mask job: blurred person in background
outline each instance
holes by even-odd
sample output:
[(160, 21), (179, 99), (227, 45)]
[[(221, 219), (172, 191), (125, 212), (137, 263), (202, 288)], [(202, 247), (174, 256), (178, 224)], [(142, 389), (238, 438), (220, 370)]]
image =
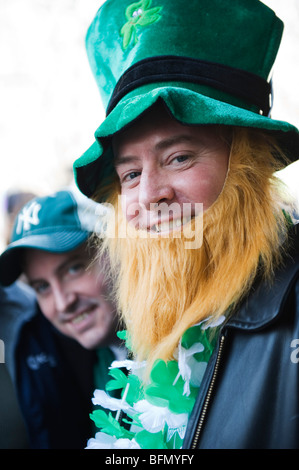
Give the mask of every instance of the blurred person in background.
[(35, 293), (39, 309), (26, 309), (22, 313), (7, 308), (0, 317), (0, 327), (1, 335), (9, 351), (7, 362), (28, 432), (30, 448), (81, 448), (85, 446), (91, 424), (88, 415), (92, 408), (91, 397), (93, 389), (98, 385), (104, 386), (108, 379), (108, 368), (114, 359), (124, 358), (126, 353), (115, 333), (118, 318), (111, 294), (111, 286), (105, 274), (105, 259), (92, 262), (95, 252), (91, 239), (93, 231), (101, 228), (98, 221), (100, 206), (74, 190), (63, 190), (45, 197), (38, 197), (28, 202), (17, 215), (10, 242), (0, 257), (0, 283), (9, 290), (22, 273), (26, 276), (26, 281)]
[[(28, 448), (29, 444), (26, 429), (17, 398), (16, 391), (14, 386), (15, 366), (13, 359), (13, 352), (14, 346), (13, 341), (7, 341), (7, 334), (12, 338), (18, 338), (20, 321), (15, 319), (26, 318), (36, 315), (39, 311), (35, 296), (32, 290), (22, 282), (16, 282), (6, 288), (0, 285), (0, 338), (3, 342), (4, 352), (3, 362), (0, 361), (0, 449), (21, 449)], [(5, 318), (8, 322), (7, 326), (4, 328), (3, 322)]]

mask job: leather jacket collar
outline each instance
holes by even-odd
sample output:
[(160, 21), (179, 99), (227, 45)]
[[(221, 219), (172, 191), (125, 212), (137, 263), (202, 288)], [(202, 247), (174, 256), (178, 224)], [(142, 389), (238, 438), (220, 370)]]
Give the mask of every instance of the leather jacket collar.
[(238, 311), (237, 315), (232, 317), (226, 324), (225, 328), (235, 328), (250, 331), (256, 331), (272, 323), (280, 316), (280, 312), (283, 310), (284, 302), (289, 292), (292, 288), (299, 276), (299, 229), (298, 225), (291, 228), (290, 235), (291, 244), (283, 264), (277, 272), (273, 283), (255, 282), (248, 297), (246, 297)]

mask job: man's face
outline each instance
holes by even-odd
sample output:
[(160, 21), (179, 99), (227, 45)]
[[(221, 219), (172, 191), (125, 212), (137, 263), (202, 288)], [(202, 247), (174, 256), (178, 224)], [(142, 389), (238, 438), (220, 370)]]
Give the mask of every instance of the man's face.
[(76, 340), (85, 348), (91, 349), (110, 342), (113, 337), (114, 328), (116, 319), (114, 305), (109, 299), (109, 288), (97, 262), (90, 266), (91, 258), (85, 244), (72, 251), (61, 254), (52, 253), (33, 249), (26, 249), (24, 255), (24, 271), (30, 284), (34, 288), (41, 311), (50, 322), (62, 333)]
[[(216, 201), (222, 189), (226, 178), (229, 159), (229, 144), (224, 138), (224, 134), (217, 126), (183, 126), (172, 118), (161, 108), (155, 108), (123, 133), (115, 136), (113, 142), (116, 170), (121, 184), (122, 205), (127, 221), (132, 223), (135, 228), (154, 232), (165, 233), (184, 224), (183, 211), (183, 205), (188, 204), (191, 209), (191, 215), (195, 216), (195, 203), (202, 203), (204, 212)], [(168, 223), (169, 214), (159, 214), (157, 209), (164, 202), (167, 206), (172, 205), (176, 208), (170, 217), (173, 221)]]

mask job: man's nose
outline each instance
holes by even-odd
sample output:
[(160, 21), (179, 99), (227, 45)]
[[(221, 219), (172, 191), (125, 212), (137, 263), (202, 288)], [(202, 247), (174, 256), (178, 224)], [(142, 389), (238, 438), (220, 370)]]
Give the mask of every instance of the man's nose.
[(76, 302), (76, 297), (75, 293), (68, 291), (67, 289), (60, 285), (56, 285), (56, 286), (52, 288), (56, 311), (58, 312), (67, 313), (72, 313), (74, 306)]
[(168, 203), (174, 200), (174, 190), (171, 184), (167, 178), (157, 171), (156, 172), (144, 173), (143, 172), (140, 178), (139, 189), (139, 204), (144, 206), (148, 210), (152, 210), (153, 206), (150, 205), (164, 202)]

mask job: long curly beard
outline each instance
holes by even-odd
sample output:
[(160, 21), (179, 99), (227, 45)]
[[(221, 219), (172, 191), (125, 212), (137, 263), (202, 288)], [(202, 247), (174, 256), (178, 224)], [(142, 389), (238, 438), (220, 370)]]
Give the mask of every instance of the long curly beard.
[[(182, 334), (187, 328), (209, 316), (213, 320), (223, 314), (232, 315), (240, 301), (248, 292), (257, 273), (271, 280), (274, 269), (281, 259), (281, 244), (286, 238), (287, 223), (280, 207), (281, 196), (274, 173), (276, 162), (272, 154), (279, 151), (266, 135), (244, 129), (235, 129), (231, 152), (228, 176), (222, 192), (215, 203), (203, 215), (202, 245), (195, 249), (186, 249), (186, 239), (183, 235), (179, 238), (144, 238), (137, 233), (125, 238), (107, 237), (102, 241), (100, 250), (109, 253), (117, 303), (131, 339), (133, 353), (138, 360), (146, 359), (151, 365), (156, 358), (170, 360)], [(115, 208), (115, 216), (107, 223), (118, 226), (125, 223), (118, 201), (118, 191), (115, 190), (109, 201)], [(194, 231), (194, 219), (190, 228)]]

